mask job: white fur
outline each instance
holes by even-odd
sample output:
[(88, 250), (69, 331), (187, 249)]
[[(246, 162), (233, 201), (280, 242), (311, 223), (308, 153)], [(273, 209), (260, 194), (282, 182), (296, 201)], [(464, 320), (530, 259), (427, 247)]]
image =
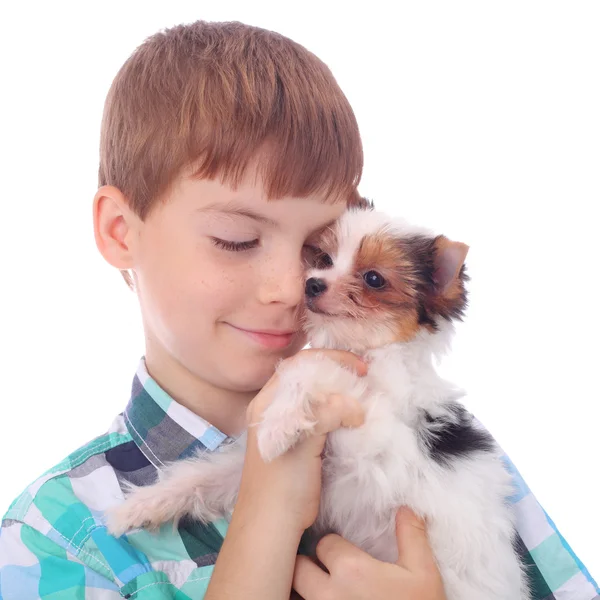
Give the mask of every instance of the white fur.
[[(370, 371), (362, 379), (323, 356), (307, 355), (280, 368), (280, 386), (258, 429), (259, 448), (266, 460), (281, 454), (315, 427), (314, 410), (328, 393), (341, 393), (361, 400), (366, 412), (365, 425), (356, 429), (340, 429), (329, 435), (323, 461), (323, 480), (320, 510), (314, 529), (318, 534), (334, 531), (380, 560), (396, 562), (395, 514), (399, 506), (407, 505), (427, 519), (430, 542), (442, 575), (448, 600), (526, 600), (530, 597), (523, 571), (511, 544), (515, 527), (508, 497), (513, 493), (511, 478), (503, 466), (500, 449), (456, 460), (451, 466), (441, 466), (429, 457), (418, 440), (416, 424), (423, 409), (436, 417), (444, 413), (444, 404), (462, 397), (461, 391), (437, 375), (431, 358), (447, 349), (454, 328), (442, 321), (438, 333), (421, 332), (412, 342), (391, 344), (366, 351)], [(109, 528), (116, 534), (141, 525), (154, 526), (187, 513), (205, 522), (230, 513), (235, 503), (244, 455), (244, 440), (212, 455), (204, 455), (169, 466), (156, 485), (136, 490), (110, 514)], [(384, 226), (393, 228), (399, 236), (415, 232), (403, 223), (390, 223), (378, 213), (362, 214), (359, 219), (350, 214), (342, 219), (339, 231), (341, 253), (354, 249), (364, 234)], [(324, 321), (312, 331), (313, 345), (364, 349), (364, 340), (378, 340), (378, 331), (352, 332), (348, 322), (341, 327)]]
[(397, 558), (394, 518), (397, 507), (407, 505), (427, 519), (429, 539), (440, 568), (449, 600), (525, 600), (528, 596), (525, 581), (511, 542), (514, 529), (512, 513), (506, 499), (512, 494), (511, 478), (502, 465), (500, 451), (463, 460), (453, 468), (440, 466), (425, 455), (418, 442), (414, 426), (420, 408), (439, 416), (443, 401), (457, 398), (460, 392), (436, 375), (426, 348), (426, 339), (410, 345), (396, 344), (369, 352), (369, 393), (364, 400), (367, 413), (365, 425), (357, 430), (339, 430), (330, 435), (324, 463), (324, 480), (319, 516), (314, 528), (325, 532), (333, 530), (379, 559), (394, 562)]

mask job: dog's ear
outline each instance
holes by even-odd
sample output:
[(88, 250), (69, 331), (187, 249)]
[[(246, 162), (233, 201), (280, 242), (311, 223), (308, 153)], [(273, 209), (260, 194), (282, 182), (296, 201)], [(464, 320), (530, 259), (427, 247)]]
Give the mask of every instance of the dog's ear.
[(456, 288), (459, 282), (469, 248), (466, 244), (459, 242), (452, 241), (444, 236), (439, 236), (435, 238), (433, 246), (434, 260), (434, 267), (433, 278), (435, 286), (439, 293), (443, 295), (451, 295), (457, 291), (451, 288)]
[(418, 235), (404, 242), (410, 250), (411, 261), (414, 271), (414, 279), (417, 283), (415, 289), (419, 304), (419, 322), (436, 330), (436, 316), (440, 316), (448, 320), (461, 319), (467, 304), (467, 294), (464, 283), (469, 279), (466, 273), (465, 261), (469, 248), (466, 244), (453, 241), (442, 235), (432, 237)]
[(470, 246), (460, 242), (453, 241), (441, 235), (435, 238), (430, 248), (432, 255), (432, 282), (433, 286), (428, 295), (428, 303), (430, 309), (446, 318), (454, 317), (461, 318), (467, 303), (465, 283), (468, 279), (465, 269), (465, 260)]

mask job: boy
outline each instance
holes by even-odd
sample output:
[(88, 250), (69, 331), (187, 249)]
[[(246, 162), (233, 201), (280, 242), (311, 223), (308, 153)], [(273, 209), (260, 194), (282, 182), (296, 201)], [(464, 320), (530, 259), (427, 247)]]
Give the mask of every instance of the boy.
[[(393, 565), (376, 561), (337, 536), (328, 536), (319, 544), (318, 555), (328, 572), (297, 553), (302, 533), (317, 515), (320, 481), (320, 455), (327, 430), (361, 423), (361, 410), (352, 403), (331, 407), (320, 423), (323, 434), (304, 441), (286, 455), (267, 465), (260, 461), (251, 431), (240, 494), (231, 522), (219, 521), (206, 526), (187, 520), (175, 530), (167, 524), (156, 534), (136, 530), (116, 540), (105, 532), (104, 511), (122, 500), (126, 483), (150, 484), (161, 466), (202, 449), (210, 453), (245, 429), (247, 417), (254, 422), (269, 402), (275, 381), (274, 368), (279, 359), (290, 360), (305, 344), (297, 322), (303, 297), (303, 247), (354, 202), (362, 167), (361, 143), (353, 112), (328, 69), (305, 49), (277, 34), (239, 24), (195, 23), (153, 35), (132, 55), (116, 77), (106, 101), (101, 140), (99, 188), (94, 200), (94, 228), (97, 247), (109, 264), (120, 270), (139, 298), (147, 349), (134, 379), (131, 401), (109, 430), (37, 480), (11, 506), (3, 521), (0, 540), (0, 596), (5, 599), (63, 598), (208, 599), (241, 598), (288, 599), (292, 585), (305, 600), (325, 598), (444, 600), (443, 586), (427, 541), (425, 524), (405, 509), (398, 513), (399, 562)], [(515, 472), (521, 550), (530, 563), (535, 598), (593, 600), (598, 590)], [(331, 351), (328, 355), (364, 374), (366, 366), (353, 354)]]

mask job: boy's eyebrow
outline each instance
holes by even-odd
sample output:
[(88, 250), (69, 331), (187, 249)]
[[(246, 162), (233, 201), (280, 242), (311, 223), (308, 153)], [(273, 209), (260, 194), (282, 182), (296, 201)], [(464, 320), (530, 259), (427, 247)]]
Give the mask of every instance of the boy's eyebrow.
[(217, 211), (249, 218), (258, 222), (272, 226), (277, 227), (279, 224), (275, 221), (250, 209), (232, 204), (221, 205), (217, 203), (215, 203), (199, 209), (201, 212), (210, 211)]
[[(279, 223), (272, 219), (254, 211), (246, 207), (241, 206), (232, 202), (225, 204), (220, 204), (216, 202), (199, 209), (199, 212), (203, 212), (216, 211), (248, 218), (273, 227), (279, 227)], [(321, 226), (311, 234), (320, 233), (329, 228), (337, 221), (337, 219), (333, 219)]]

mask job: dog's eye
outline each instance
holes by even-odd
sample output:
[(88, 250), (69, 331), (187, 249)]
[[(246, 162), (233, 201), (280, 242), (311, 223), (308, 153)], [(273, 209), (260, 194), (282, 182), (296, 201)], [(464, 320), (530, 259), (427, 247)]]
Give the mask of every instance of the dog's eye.
[(333, 267), (333, 261), (331, 257), (316, 246), (306, 245), (304, 248), (304, 259), (308, 267), (318, 269), (327, 269)]
[(323, 252), (320, 252), (317, 259), (317, 268), (322, 269), (324, 269), (329, 268), (333, 266), (333, 261), (331, 257), (327, 254)]
[(363, 274), (363, 279), (367, 285), (371, 288), (375, 289), (379, 289), (385, 286), (386, 282), (384, 278), (377, 272), (372, 270), (367, 272)]

